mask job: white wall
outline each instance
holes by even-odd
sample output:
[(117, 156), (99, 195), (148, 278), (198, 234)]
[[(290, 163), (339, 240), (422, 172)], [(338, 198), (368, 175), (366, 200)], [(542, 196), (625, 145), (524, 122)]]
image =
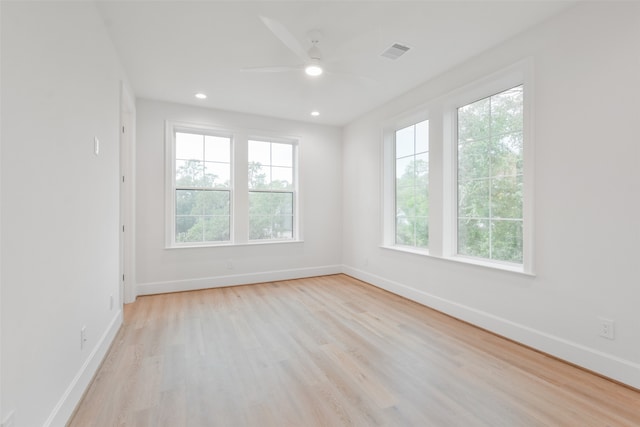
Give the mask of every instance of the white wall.
[[(639, 68), (640, 12), (638, 4), (586, 3), (543, 26), (482, 55), (359, 119), (340, 133), (339, 129), (145, 100), (138, 100), (136, 171), (136, 281), (142, 293), (204, 287), (340, 271), (348, 273), (640, 388), (640, 290), (637, 284), (640, 271), (640, 229), (637, 218), (640, 147), (634, 127), (640, 114)], [(119, 81), (125, 77), (92, 3), (1, 2), (2, 167), (1, 172), (1, 323), (0, 420), (14, 409), (16, 426), (61, 425), (66, 421), (121, 322), (121, 310), (109, 310), (109, 296), (118, 294), (118, 171)], [(536, 173), (535, 238), (536, 278), (380, 249), (381, 125), (386, 120), (530, 55), (534, 59)], [(164, 250), (164, 123), (165, 119), (227, 127), (271, 131), (301, 137), (301, 177), (304, 184), (304, 244)], [(596, 336), (598, 314), (617, 320), (616, 341), (609, 341)], [(86, 324), (88, 344), (80, 351), (79, 331)], [(93, 155), (93, 136), (101, 140), (101, 156)]]
[[(2, 222), (2, 332), (2, 419), (15, 409), (15, 426), (64, 425), (93, 374), (121, 321), (121, 310), (117, 305), (111, 310), (109, 301), (111, 294), (118, 302), (119, 154), (118, 139), (120, 82), (123, 77), (117, 57), (92, 2), (2, 2), (2, 112), (1, 218)], [(87, 327), (87, 343), (80, 349), (80, 328)], [(100, 156), (94, 155), (94, 136), (100, 139)]]
[[(342, 217), (341, 194), (342, 190), (341, 133), (337, 128), (154, 101), (139, 99), (137, 103), (136, 178), (136, 279), (138, 294), (143, 294), (256, 282), (339, 272), (341, 267)], [(165, 160), (165, 120), (213, 126), (217, 128), (236, 130), (249, 130), (299, 138), (299, 178), (301, 185), (301, 205), (303, 217), (303, 242), (297, 243), (198, 248), (165, 249)], [(230, 261), (234, 269), (227, 268)]]
[[(543, 25), (469, 61), (348, 125), (344, 131), (343, 168), (343, 197), (344, 221), (343, 256), (345, 272), (496, 332), (631, 385), (640, 388), (640, 243), (638, 184), (640, 177), (637, 123), (640, 116), (640, 53), (640, 5), (631, 3), (585, 3)], [(389, 119), (530, 56), (534, 64), (535, 224), (535, 277), (381, 249), (381, 146), (382, 124)], [(616, 320), (616, 339), (611, 341), (597, 336), (599, 315)]]

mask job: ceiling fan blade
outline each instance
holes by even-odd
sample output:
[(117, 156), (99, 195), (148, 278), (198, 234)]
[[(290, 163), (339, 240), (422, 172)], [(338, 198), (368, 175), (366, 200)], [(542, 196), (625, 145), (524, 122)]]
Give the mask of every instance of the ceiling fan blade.
[(270, 67), (247, 67), (239, 69), (242, 72), (261, 72), (270, 73), (281, 72), (296, 71), (301, 69), (301, 67), (281, 66), (272, 66)]
[(260, 18), (266, 27), (286, 46), (293, 52), (303, 61), (307, 61), (309, 57), (306, 51), (298, 40), (279, 22), (267, 17), (260, 16)]
[(336, 76), (340, 77), (344, 77), (360, 81), (362, 83), (369, 86), (375, 86), (379, 84), (378, 81), (370, 77), (358, 74), (348, 72), (331, 70), (326, 70), (327, 74)]

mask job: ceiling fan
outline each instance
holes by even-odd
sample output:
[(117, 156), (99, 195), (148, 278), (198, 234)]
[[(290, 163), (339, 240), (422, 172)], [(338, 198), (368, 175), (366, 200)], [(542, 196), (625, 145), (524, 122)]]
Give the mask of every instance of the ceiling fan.
[(298, 66), (280, 66), (262, 67), (242, 68), (241, 71), (254, 72), (283, 72), (297, 70), (304, 70), (307, 75), (314, 77), (320, 76), (324, 71), (322, 56), (318, 44), (322, 35), (319, 30), (313, 30), (308, 33), (309, 40), (311, 41), (311, 46), (307, 51), (301, 44), (282, 24), (277, 21), (267, 17), (261, 16), (260, 18), (266, 27), (287, 47), (299, 57), (302, 63)]

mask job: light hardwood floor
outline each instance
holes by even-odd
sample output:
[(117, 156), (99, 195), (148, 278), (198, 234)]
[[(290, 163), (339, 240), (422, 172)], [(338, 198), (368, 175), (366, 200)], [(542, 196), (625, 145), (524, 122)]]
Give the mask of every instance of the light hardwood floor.
[(640, 426), (640, 392), (624, 387), (344, 275), (142, 297), (125, 308), (124, 324), (103, 364), (72, 419), (70, 426), (420, 426)]

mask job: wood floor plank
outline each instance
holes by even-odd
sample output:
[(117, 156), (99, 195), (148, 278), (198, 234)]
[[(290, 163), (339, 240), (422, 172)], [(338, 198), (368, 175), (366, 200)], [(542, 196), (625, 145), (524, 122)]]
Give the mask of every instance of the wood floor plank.
[(455, 426), (519, 426), (640, 426), (640, 393), (497, 336), (410, 301), (344, 275), (339, 275), (144, 297), (124, 308), (124, 323), (110, 351), (68, 425), (72, 426), (198, 426)]

